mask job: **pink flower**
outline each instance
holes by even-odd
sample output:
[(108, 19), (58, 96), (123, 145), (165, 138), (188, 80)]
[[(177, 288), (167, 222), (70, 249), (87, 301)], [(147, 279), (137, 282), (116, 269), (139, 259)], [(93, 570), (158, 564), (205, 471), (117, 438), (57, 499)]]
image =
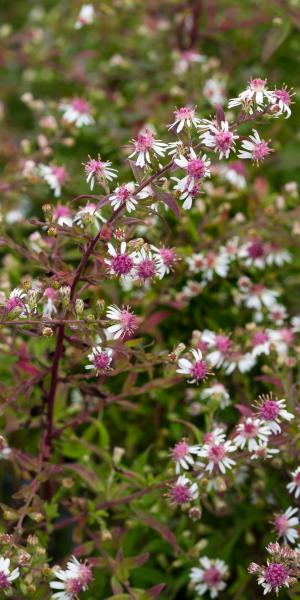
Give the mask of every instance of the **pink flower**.
[(228, 578), (228, 567), (225, 562), (219, 559), (210, 559), (206, 556), (199, 559), (200, 568), (194, 567), (191, 569), (190, 576), (191, 581), (195, 587), (196, 592), (202, 597), (206, 592), (209, 592), (211, 598), (216, 598), (219, 594), (222, 591), (227, 587), (224, 578)]
[(186, 358), (179, 358), (178, 363), (179, 367), (176, 372), (182, 374), (192, 377), (189, 383), (193, 383), (202, 381), (206, 379), (207, 375), (209, 375), (209, 369), (207, 364), (202, 358), (202, 354), (200, 350), (192, 348), (191, 351), (194, 359), (195, 360), (191, 361)]
[(295, 498), (298, 498), (300, 495), (300, 467), (298, 467), (295, 471), (291, 473), (292, 479), (292, 480), (287, 486), (288, 492), (295, 495)]
[(163, 278), (166, 272), (161, 261), (157, 256), (158, 255), (153, 255), (151, 251), (146, 249), (143, 246), (140, 251), (135, 254), (135, 276), (139, 279), (141, 283), (147, 283), (154, 278), (158, 277), (159, 279)]
[(61, 166), (53, 165), (52, 166), (40, 165), (39, 168), (40, 173), (44, 180), (48, 183), (49, 187), (53, 190), (55, 197), (59, 197), (61, 193), (61, 187), (65, 182), (67, 178), (67, 173), (65, 167)]
[(168, 126), (168, 129), (176, 128), (176, 133), (180, 133), (186, 125), (189, 129), (193, 124), (197, 128), (201, 120), (195, 115), (195, 109), (185, 106), (174, 111), (175, 119), (173, 123)]
[(289, 118), (291, 115), (291, 111), (290, 106), (292, 103), (292, 98), (294, 93), (288, 90), (286, 86), (284, 86), (280, 89), (275, 89), (272, 94), (271, 101), (275, 110), (271, 113), (276, 117), (286, 114), (285, 118)]
[(100, 345), (93, 348), (91, 353), (88, 356), (90, 363), (84, 367), (88, 370), (95, 369), (97, 374), (102, 374), (110, 370), (110, 366), (112, 359), (113, 350), (110, 348), (106, 348), (104, 351)]
[(60, 600), (75, 600), (81, 591), (86, 591), (92, 579), (92, 570), (87, 564), (81, 563), (73, 556), (67, 564), (66, 571), (57, 567), (54, 567), (53, 571), (58, 580), (51, 581), (50, 586), (53, 590), (59, 590), (52, 595), (53, 599)]
[(111, 320), (115, 322), (115, 323), (107, 328), (107, 332), (115, 339), (127, 337), (131, 336), (135, 332), (138, 327), (138, 320), (136, 316), (130, 311), (129, 307), (125, 307), (119, 308), (115, 305), (112, 305), (107, 308), (106, 317)]
[(181, 506), (185, 504), (197, 499), (199, 494), (198, 487), (196, 483), (191, 483), (189, 479), (184, 475), (180, 475), (175, 484), (171, 485), (169, 489), (168, 495), (171, 505)]
[(11, 587), (11, 583), (16, 579), (19, 577), (19, 568), (15, 568), (15, 569), (11, 571), (10, 568), (10, 559), (8, 558), (0, 557), (0, 590), (5, 590)]
[(111, 161), (101, 161), (99, 154), (97, 159), (92, 159), (89, 155), (89, 160), (87, 163), (83, 163), (87, 177), (86, 181), (90, 185), (90, 189), (93, 190), (95, 181), (103, 185), (108, 181), (112, 181), (113, 179), (117, 177), (117, 173), (116, 169), (111, 168)]
[(162, 269), (164, 273), (164, 275), (170, 273), (176, 261), (178, 261), (178, 258), (177, 258), (175, 249), (171, 248), (166, 248), (164, 245), (159, 248), (156, 247), (152, 245), (150, 247), (152, 252), (158, 257), (161, 263)]
[(289, 421), (293, 419), (294, 415), (286, 410), (286, 400), (284, 399), (278, 400), (277, 398), (273, 398), (272, 395), (261, 395), (258, 400), (256, 404), (257, 412), (259, 417), (267, 424), (270, 429), (272, 433), (277, 434), (281, 432), (281, 428), (280, 423), (281, 419)]
[(134, 196), (134, 187), (135, 187), (133, 183), (127, 183), (129, 184), (124, 184), (116, 188), (111, 196), (110, 195), (111, 204), (114, 210), (116, 210), (122, 206), (125, 206), (127, 211), (131, 212), (135, 210), (137, 203), (137, 201)]
[(262, 444), (266, 445), (271, 431), (264, 422), (257, 418), (248, 417), (243, 419), (241, 423), (237, 425), (236, 432), (237, 432), (234, 438), (234, 444), (238, 447), (242, 449), (246, 446), (250, 452), (256, 451)]
[(94, 119), (91, 114), (91, 108), (89, 102), (82, 98), (78, 97), (79, 98), (75, 98), (69, 102), (61, 102), (60, 108), (64, 113), (63, 118), (67, 123), (74, 124), (78, 128), (86, 125), (90, 125), (94, 123)]
[(205, 178), (210, 176), (210, 172), (209, 168), (211, 163), (207, 158), (205, 154), (197, 156), (193, 148), (190, 148), (190, 154), (188, 158), (186, 156), (182, 155), (175, 159), (174, 161), (177, 166), (187, 171), (187, 175), (177, 183), (177, 188), (180, 192), (190, 191)]
[(298, 515), (300, 509), (296, 508), (289, 507), (286, 511), (276, 516), (274, 523), (276, 532), (278, 537), (282, 537), (285, 543), (289, 543), (294, 544), (296, 540), (299, 536), (297, 529), (294, 527), (299, 525), (299, 519), (294, 515)]
[(253, 129), (253, 133), (249, 137), (249, 139), (242, 142), (242, 149), (237, 156), (241, 159), (249, 159), (258, 164), (264, 160), (273, 150), (268, 146), (268, 142), (261, 139), (257, 131)]
[(105, 263), (109, 266), (109, 271), (111, 275), (116, 275), (120, 277), (126, 277), (132, 274), (135, 264), (134, 259), (134, 254), (127, 253), (127, 244), (123, 241), (120, 246), (120, 251), (117, 251), (111, 243), (108, 244), (108, 251), (111, 257), (110, 259), (105, 259)]
[(207, 458), (206, 470), (210, 473), (216, 470), (220, 470), (224, 475), (227, 469), (231, 469), (234, 464), (235, 466), (235, 461), (229, 458), (228, 454), (236, 451), (236, 446), (230, 441), (218, 441), (216, 442), (212, 441), (211, 443), (207, 443), (203, 446), (199, 452), (199, 457)]
[(231, 151), (234, 151), (235, 147), (235, 141), (239, 136), (232, 133), (229, 129), (229, 125), (228, 121), (222, 121), (219, 127), (216, 122), (212, 122), (207, 126), (206, 124), (207, 131), (200, 135), (200, 139), (204, 145), (210, 148), (213, 148), (215, 152), (219, 155), (219, 160), (224, 158), (228, 159)]
[(134, 150), (128, 158), (131, 158), (137, 155), (136, 164), (142, 168), (147, 164), (145, 163), (151, 164), (151, 157), (150, 153), (153, 153), (154, 156), (164, 156), (167, 146), (167, 144), (155, 139), (154, 134), (148, 129), (144, 129), (138, 136), (136, 140), (131, 140), (134, 146)]
[(200, 449), (200, 445), (189, 445), (185, 439), (183, 439), (174, 446), (171, 450), (171, 455), (176, 464), (176, 474), (180, 473), (181, 468), (187, 470), (194, 465), (194, 459), (192, 455), (195, 454), (197, 455)]

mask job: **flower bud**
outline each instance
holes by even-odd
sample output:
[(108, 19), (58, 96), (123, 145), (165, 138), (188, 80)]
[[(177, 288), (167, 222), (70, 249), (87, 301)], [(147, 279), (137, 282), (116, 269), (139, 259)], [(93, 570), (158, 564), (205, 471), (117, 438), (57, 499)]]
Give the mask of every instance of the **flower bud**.
[(61, 298), (62, 303), (64, 307), (68, 307), (70, 303), (71, 286), (61, 286), (59, 290), (59, 294)]
[(82, 315), (84, 311), (84, 303), (82, 299), (76, 299), (75, 304), (75, 311), (78, 316)]
[(57, 228), (55, 227), (50, 227), (48, 230), (48, 236), (51, 237), (56, 237), (57, 235)]
[(53, 335), (53, 331), (51, 327), (44, 327), (42, 330), (42, 335), (45, 337), (52, 337)]

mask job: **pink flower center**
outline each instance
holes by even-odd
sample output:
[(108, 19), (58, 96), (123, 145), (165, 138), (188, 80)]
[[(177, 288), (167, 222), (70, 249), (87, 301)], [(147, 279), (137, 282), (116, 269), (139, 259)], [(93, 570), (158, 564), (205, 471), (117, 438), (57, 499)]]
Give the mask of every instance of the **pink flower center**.
[(64, 167), (54, 166), (51, 167), (51, 172), (56, 178), (59, 183), (63, 183), (65, 181), (66, 177), (66, 171)]
[(6, 307), (9, 312), (16, 309), (16, 308), (20, 308), (23, 309), (24, 307), (24, 303), (21, 298), (17, 297), (19, 296), (15, 296), (7, 300)]
[(291, 101), (291, 97), (287, 90), (283, 89), (281, 89), (275, 91), (275, 95), (278, 99), (280, 101), (287, 105), (290, 105)]
[(285, 515), (281, 515), (275, 518), (275, 527), (279, 535), (284, 535), (286, 532), (288, 528), (288, 520), (286, 516)]
[(196, 159), (198, 158), (194, 159), (193, 159), (188, 162), (187, 171), (189, 176), (195, 178), (200, 179), (204, 177), (206, 173), (206, 167), (205, 162), (201, 159)]
[(176, 120), (181, 120), (190, 119), (194, 118), (195, 114), (194, 109), (187, 107), (182, 107), (182, 108), (175, 110), (174, 113)]
[(206, 569), (203, 575), (203, 580), (210, 589), (210, 587), (212, 588), (219, 584), (222, 579), (222, 577), (220, 571), (215, 567), (211, 567), (207, 569)]
[(288, 572), (285, 566), (279, 563), (271, 563), (265, 570), (264, 576), (267, 583), (269, 584), (274, 588), (283, 586), (287, 582), (288, 578)]
[(148, 131), (139, 135), (135, 143), (135, 149), (139, 152), (149, 151), (153, 147), (154, 141), (154, 137), (152, 133)]
[(216, 263), (216, 254), (213, 252), (209, 251), (207, 254), (206, 259), (206, 266), (209, 268), (214, 268), (214, 267)]
[(226, 336), (222, 335), (218, 335), (215, 340), (215, 344), (219, 351), (223, 353), (226, 353), (229, 349), (231, 345), (231, 343), (230, 339)]
[(264, 247), (262, 242), (258, 240), (254, 240), (249, 243), (247, 250), (249, 257), (253, 259), (259, 258), (263, 256), (264, 256)]
[(255, 78), (251, 80), (250, 85), (251, 89), (254, 91), (261, 91), (265, 89), (266, 84), (267, 80), (266, 79), (264, 80), (259, 78)]
[(126, 202), (127, 199), (131, 196), (131, 192), (129, 190), (125, 185), (119, 187), (117, 194), (118, 197), (121, 202)]
[(102, 161), (94, 159), (92, 159), (88, 161), (88, 162), (85, 166), (85, 172), (88, 174), (92, 173), (96, 173), (100, 174), (103, 172), (105, 165)]
[(161, 248), (160, 251), (160, 255), (165, 265), (170, 267), (173, 264), (175, 257), (174, 251), (171, 249), (165, 248)]
[(85, 100), (81, 98), (75, 98), (71, 103), (72, 106), (77, 112), (82, 114), (89, 113), (90, 109), (90, 107), (89, 103)]
[(86, 586), (91, 582), (92, 578), (92, 572), (91, 568), (87, 565), (86, 564), (82, 564), (80, 567), (80, 579), (84, 587), (85, 586)]
[(294, 336), (293, 332), (290, 329), (286, 328), (282, 328), (280, 331), (282, 340), (289, 344), (293, 342)]
[(110, 356), (106, 353), (105, 352), (101, 352), (94, 356), (94, 362), (96, 369), (100, 371), (107, 370), (110, 364), (111, 360)]
[(120, 313), (120, 322), (123, 328), (125, 335), (125, 333), (130, 334), (134, 332), (137, 328), (137, 326), (138, 326), (136, 317), (131, 312), (126, 309), (122, 309)]
[(219, 131), (215, 136), (215, 140), (216, 146), (219, 150), (224, 151), (225, 151), (229, 150), (232, 146), (234, 141), (232, 132), (226, 131)]
[(243, 433), (245, 437), (249, 438), (253, 438), (255, 437), (257, 433), (257, 429), (256, 425), (252, 422), (245, 422), (243, 425)]
[(77, 594), (82, 591), (83, 587), (83, 583), (80, 578), (75, 578), (67, 581), (65, 585), (66, 585), (66, 588), (69, 593), (75, 596)]
[(263, 332), (258, 332), (254, 334), (252, 339), (252, 343), (254, 347), (262, 344), (268, 341), (268, 339), (269, 339), (267, 334)]
[(255, 144), (255, 145), (252, 152), (253, 159), (256, 161), (260, 161), (267, 157), (271, 152), (271, 150), (269, 147), (267, 142), (263, 141), (260, 142)]
[(191, 493), (189, 487), (188, 487), (184, 485), (176, 484), (171, 488), (170, 493), (170, 498), (172, 502), (178, 505), (181, 505), (186, 503), (190, 501), (191, 499)]
[(129, 274), (133, 267), (133, 261), (131, 257), (125, 254), (120, 254), (113, 258), (112, 257), (111, 265), (114, 272), (119, 275), (125, 275)]
[(139, 278), (145, 280), (151, 278), (155, 275), (156, 271), (155, 264), (152, 259), (145, 259), (139, 263), (138, 266), (137, 271)]
[(0, 589), (5, 589), (9, 587), (10, 585), (9, 579), (8, 579), (7, 575), (4, 574), (6, 573), (0, 572)]
[(300, 471), (295, 475), (294, 480), (294, 482), (298, 485), (296, 486), (300, 486)]
[(199, 360), (194, 363), (194, 364), (191, 370), (191, 375), (198, 381), (205, 379), (208, 373), (208, 368), (206, 362), (203, 360)]
[(184, 441), (181, 441), (176, 444), (172, 450), (172, 456), (175, 461), (179, 461), (185, 457), (189, 452), (189, 448), (188, 444)]
[(273, 420), (277, 418), (279, 414), (280, 410), (280, 408), (275, 400), (268, 399), (262, 404), (259, 410), (259, 414), (262, 419), (267, 420)]
[(224, 446), (222, 445), (215, 444), (210, 447), (208, 455), (209, 459), (216, 464), (221, 461), (224, 457), (226, 453)]

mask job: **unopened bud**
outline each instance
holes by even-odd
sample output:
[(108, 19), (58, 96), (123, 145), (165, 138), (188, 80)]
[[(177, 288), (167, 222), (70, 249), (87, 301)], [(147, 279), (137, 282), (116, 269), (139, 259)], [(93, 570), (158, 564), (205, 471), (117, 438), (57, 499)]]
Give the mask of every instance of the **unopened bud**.
[(57, 228), (55, 227), (50, 227), (48, 230), (48, 236), (51, 237), (56, 237), (57, 235)]
[(75, 311), (77, 315), (82, 315), (84, 311), (84, 303), (82, 299), (76, 299), (75, 306)]
[(20, 566), (25, 566), (29, 563), (31, 559), (31, 555), (29, 553), (25, 551), (21, 551), (18, 556), (18, 562)]
[(200, 507), (193, 507), (189, 510), (189, 514), (188, 512), (190, 518), (195, 521), (200, 519), (202, 515), (202, 511)]
[(42, 330), (42, 335), (45, 337), (52, 337), (53, 335), (53, 331), (51, 327), (44, 327)]
[(90, 312), (91, 313), (88, 313), (86, 317), (87, 321), (91, 323), (92, 322), (95, 320), (95, 316), (94, 314)]
[(30, 512), (32, 513), (28, 513), (28, 516), (34, 521), (38, 523), (42, 522), (44, 519), (44, 517), (42, 513), (36, 512)]
[(107, 530), (103, 530), (101, 534), (102, 541), (111, 541), (112, 539), (112, 534)]
[(102, 299), (98, 299), (96, 303), (96, 308), (98, 316), (101, 316), (103, 314), (105, 307), (105, 301)]
[(32, 546), (36, 546), (37, 545), (39, 541), (37, 536), (34, 534), (29, 534), (27, 538), (27, 544)]
[(0, 543), (5, 544), (9, 544), (12, 538), (13, 537), (9, 534), (5, 533), (1, 533), (0, 536)]
[(59, 294), (61, 298), (62, 304), (66, 307), (69, 305), (70, 301), (71, 287), (69, 286), (61, 286), (59, 290)]

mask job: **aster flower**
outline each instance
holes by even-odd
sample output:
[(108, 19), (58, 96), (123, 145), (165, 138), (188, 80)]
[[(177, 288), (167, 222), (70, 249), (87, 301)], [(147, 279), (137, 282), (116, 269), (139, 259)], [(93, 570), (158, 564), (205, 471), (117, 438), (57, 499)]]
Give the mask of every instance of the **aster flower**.
[(261, 395), (256, 403), (257, 413), (260, 419), (264, 421), (270, 429), (273, 434), (277, 434), (281, 432), (281, 426), (280, 424), (281, 420), (289, 421), (293, 419), (294, 415), (286, 410), (286, 399), (281, 399), (273, 398), (271, 394), (269, 395)]
[(294, 339), (294, 334), (292, 330), (286, 327), (275, 330), (276, 329), (269, 329), (268, 332), (271, 342), (272, 346), (276, 352), (280, 357), (288, 355), (289, 348), (293, 345)]
[(280, 89), (276, 89), (272, 92), (271, 97), (271, 102), (275, 110), (276, 111), (272, 111), (273, 116), (278, 117), (285, 114), (285, 118), (289, 118), (291, 115), (291, 111), (290, 106), (292, 103), (292, 98), (295, 93), (290, 90), (285, 85)]
[(179, 358), (178, 363), (178, 368), (175, 372), (189, 376), (193, 378), (188, 383), (198, 383), (206, 378), (209, 373), (209, 369), (207, 363), (203, 360), (202, 356), (202, 352), (198, 349), (191, 348), (191, 353), (193, 356), (194, 360), (192, 361), (186, 358)]
[(264, 590), (264, 595), (271, 592), (278, 594), (281, 588), (285, 587), (289, 587), (290, 583), (295, 582), (294, 578), (290, 576), (290, 571), (287, 564), (284, 562), (270, 562), (268, 561), (266, 566), (261, 567), (255, 563), (251, 563), (248, 570), (252, 574), (257, 572), (258, 578), (258, 584), (262, 586)]
[(194, 200), (198, 197), (201, 192), (201, 183), (199, 182), (195, 183), (191, 188), (186, 181), (185, 187), (182, 184), (182, 180), (176, 177), (170, 178), (175, 181), (176, 185), (174, 186), (174, 190), (180, 193), (180, 198), (183, 202), (182, 208), (185, 210), (191, 210)]
[(251, 456), (251, 460), (260, 459), (264, 459), (264, 460), (273, 458), (274, 456), (280, 452), (280, 450), (276, 448), (271, 448), (266, 444), (268, 443), (259, 443), (257, 447), (254, 452), (252, 452)]
[(248, 139), (242, 141), (242, 150), (240, 150), (238, 154), (238, 158), (243, 159), (249, 159), (258, 164), (266, 158), (273, 150), (268, 146), (268, 142), (260, 138), (257, 130), (253, 129), (251, 134)]
[(220, 334), (216, 334), (208, 330), (204, 330), (200, 339), (211, 348), (215, 348), (207, 354), (207, 360), (213, 367), (220, 368), (227, 359), (230, 354), (232, 343), (228, 335)]
[(6, 309), (8, 313), (12, 316), (18, 315), (18, 316), (22, 317), (26, 316), (26, 306), (25, 302), (26, 294), (21, 288), (14, 288), (10, 294), (6, 302)]
[(198, 486), (196, 482), (192, 483), (184, 474), (178, 477), (176, 482), (169, 487), (168, 497), (172, 505), (179, 506), (189, 503), (198, 498), (199, 494)]
[(219, 160), (224, 158), (228, 159), (231, 151), (234, 151), (235, 147), (235, 141), (239, 136), (232, 133), (229, 129), (229, 125), (228, 121), (222, 121), (220, 125), (213, 121), (209, 125), (205, 127), (206, 131), (200, 135), (200, 139), (204, 145), (210, 148), (213, 148), (215, 152), (219, 155)]
[(297, 499), (300, 495), (300, 468), (299, 466), (296, 470), (291, 473), (292, 480), (287, 486), (288, 491), (291, 495), (293, 493)]
[(153, 253), (158, 257), (161, 263), (162, 269), (165, 275), (170, 273), (175, 263), (175, 262), (179, 260), (177, 257), (175, 249), (171, 248), (166, 248), (164, 245), (158, 248), (151, 244), (150, 248)]
[(261, 355), (262, 354), (270, 354), (271, 348), (271, 340), (268, 331), (260, 330), (262, 331), (256, 331), (253, 335), (251, 340), (251, 344), (253, 348), (252, 350), (252, 354), (256, 359), (256, 357)]
[(154, 254), (149, 250), (145, 247), (142, 247), (141, 250), (137, 251), (135, 255), (135, 275), (141, 283), (148, 283), (152, 279), (156, 277), (162, 279), (166, 271), (161, 261), (156, 254)]
[(87, 564), (81, 563), (73, 556), (67, 564), (66, 571), (56, 566), (53, 570), (57, 580), (51, 581), (49, 586), (54, 590), (59, 590), (52, 595), (53, 600), (75, 600), (80, 592), (88, 590), (88, 586), (92, 579), (92, 573), (91, 569)]
[(115, 305), (112, 305), (107, 308), (106, 317), (114, 322), (114, 324), (109, 326), (106, 330), (112, 335), (112, 339), (122, 338), (131, 336), (135, 332), (138, 327), (138, 320), (136, 316), (131, 312), (129, 306), (120, 308)]
[(135, 188), (134, 183), (129, 182), (120, 186), (116, 188), (111, 196), (110, 195), (111, 205), (115, 211), (122, 206), (125, 206), (127, 211), (130, 213), (136, 209), (137, 201), (134, 196), (134, 192)]
[(226, 181), (236, 188), (240, 190), (244, 189), (247, 183), (245, 175), (246, 175), (246, 170), (243, 161), (235, 161), (229, 164), (223, 164), (218, 166), (219, 171)]
[(102, 349), (102, 345), (98, 345), (92, 348), (92, 352), (88, 356), (90, 363), (84, 367), (88, 370), (95, 369), (97, 374), (102, 374), (110, 370), (110, 366), (112, 359), (113, 350), (110, 348)]
[(181, 52), (179, 57), (175, 65), (174, 72), (179, 75), (186, 73), (190, 66), (198, 63), (200, 64), (206, 61), (206, 56), (200, 54), (192, 49), (188, 49), (190, 50), (185, 50)]
[(231, 469), (235, 462), (233, 459), (229, 458), (228, 454), (233, 452), (237, 449), (235, 445), (230, 441), (221, 441), (217, 440), (216, 442), (214, 441), (204, 444), (204, 445), (199, 452), (199, 457), (206, 458), (208, 462), (205, 469), (211, 474), (213, 471), (220, 470), (222, 474), (225, 474), (226, 469)]
[(54, 288), (50, 287), (49, 287), (44, 290), (43, 297), (45, 300), (43, 307), (43, 317), (52, 318), (53, 314), (57, 313), (57, 309), (55, 303), (57, 300), (57, 292)]
[(77, 128), (81, 128), (83, 126), (90, 125), (94, 123), (94, 119), (91, 114), (91, 107), (89, 102), (82, 98), (78, 97), (68, 102), (62, 102), (60, 105), (60, 110), (63, 111), (63, 120), (71, 124), (74, 124)]
[(211, 598), (216, 598), (219, 594), (222, 591), (227, 587), (224, 579), (228, 577), (228, 567), (224, 561), (219, 559), (210, 559), (206, 556), (199, 559), (200, 567), (192, 567), (190, 574), (190, 579), (194, 586), (197, 593), (201, 596), (207, 592), (209, 592)]
[(205, 81), (203, 89), (203, 95), (209, 103), (213, 106), (219, 105), (223, 105), (225, 101), (225, 88), (224, 83), (215, 79), (211, 78)]
[(0, 590), (4, 590), (9, 589), (13, 581), (19, 577), (19, 568), (16, 568), (12, 570), (10, 570), (10, 559), (8, 558), (0, 557)]
[(241, 278), (238, 283), (241, 291), (240, 297), (244, 302), (247, 308), (250, 308), (259, 311), (264, 307), (270, 310), (276, 303), (279, 293), (273, 290), (268, 289), (264, 285), (260, 283), (254, 284), (247, 278)]
[(55, 197), (59, 197), (61, 193), (61, 187), (65, 182), (67, 177), (67, 173), (65, 167), (61, 166), (54, 165), (50, 166), (40, 164), (39, 167), (39, 172), (41, 176), (48, 184), (51, 190), (53, 190)]
[(299, 536), (298, 530), (295, 527), (299, 525), (300, 522), (297, 515), (299, 514), (299, 509), (295, 508), (289, 507), (286, 511), (276, 516), (274, 522), (275, 530), (278, 538), (283, 538), (284, 542), (294, 544)]
[(106, 222), (105, 218), (102, 215), (100, 210), (98, 209), (96, 204), (88, 202), (86, 206), (77, 211), (73, 219), (74, 224), (75, 224), (82, 228), (89, 225), (94, 225), (98, 227), (100, 226), (100, 223)]
[(94, 8), (93, 4), (89, 3), (90, 4), (83, 4), (81, 8), (75, 24), (75, 29), (79, 29), (81, 28), (85, 25), (90, 25), (93, 23), (94, 19)]
[(102, 161), (99, 153), (97, 159), (92, 159), (89, 155), (89, 159), (87, 163), (83, 163), (87, 177), (86, 181), (90, 185), (90, 189), (93, 190), (95, 181), (103, 185), (117, 177), (117, 170), (112, 168), (111, 165), (112, 163), (109, 161)]
[(261, 240), (256, 238), (246, 242), (246, 243), (241, 246), (238, 253), (238, 257), (242, 259), (246, 267), (254, 267), (259, 269), (263, 269), (266, 265), (267, 259), (267, 250), (265, 246)]
[(220, 408), (223, 409), (227, 407), (230, 403), (230, 397), (224, 385), (218, 382), (216, 382), (209, 387), (205, 388), (201, 391), (201, 399), (205, 400), (210, 399), (216, 400), (219, 404)]
[(267, 265), (275, 265), (280, 267), (287, 263), (291, 262), (292, 257), (289, 251), (285, 249), (280, 247), (274, 243), (271, 243), (267, 245), (266, 260)]
[(207, 252), (204, 262), (204, 266), (202, 270), (204, 278), (208, 281), (212, 281), (214, 274), (216, 274), (221, 277), (226, 277), (228, 273), (229, 267), (229, 263), (228, 254), (222, 250), (218, 253), (211, 251)]
[(247, 110), (251, 115), (253, 111), (252, 105), (256, 104), (258, 110), (263, 110), (263, 105), (266, 100), (269, 104), (272, 100), (272, 92), (267, 89), (267, 80), (265, 79), (255, 78), (250, 80), (247, 88), (236, 98), (231, 99), (228, 104), (228, 108), (233, 108), (242, 105), (243, 109)]
[(109, 266), (109, 273), (112, 275), (116, 275), (120, 277), (126, 277), (131, 276), (135, 265), (135, 253), (127, 253), (127, 244), (123, 241), (120, 246), (120, 250), (118, 252), (115, 248), (111, 243), (108, 243), (107, 248), (109, 253), (111, 257), (110, 259), (105, 259), (105, 263)]
[(68, 206), (60, 204), (58, 204), (54, 207), (52, 215), (53, 215), (53, 219), (58, 225), (71, 227), (73, 223), (71, 212), (70, 208)]
[(236, 434), (234, 438), (234, 443), (237, 447), (243, 449), (246, 445), (250, 453), (251, 452), (256, 451), (261, 444), (267, 444), (269, 436), (271, 433), (271, 431), (265, 423), (259, 419), (251, 417), (247, 417), (238, 424), (236, 428)]
[(179, 167), (183, 169), (187, 172), (186, 176), (179, 181), (177, 185), (177, 189), (182, 192), (191, 191), (193, 188), (207, 177), (210, 177), (210, 172), (209, 168), (211, 163), (207, 158), (205, 154), (197, 156), (197, 155), (193, 148), (190, 149), (189, 157), (182, 155), (177, 158), (175, 158), (174, 163)]
[(156, 139), (154, 135), (150, 130), (146, 128), (139, 134), (136, 140), (132, 140), (134, 150), (128, 158), (131, 158), (137, 155), (136, 164), (142, 168), (147, 164), (151, 164), (151, 153), (155, 156), (164, 157), (167, 146), (168, 145)]
[(185, 439), (183, 439), (175, 445), (171, 450), (171, 458), (175, 461), (176, 465), (176, 474), (180, 474), (181, 468), (187, 470), (195, 464), (193, 456), (198, 454), (200, 449), (200, 445), (189, 445)]
[(187, 106), (185, 106), (175, 110), (174, 113), (175, 119), (173, 123), (168, 126), (168, 130), (176, 128), (176, 133), (180, 133), (184, 127), (192, 128), (192, 125), (197, 128), (200, 123), (200, 119), (196, 116), (195, 109)]

